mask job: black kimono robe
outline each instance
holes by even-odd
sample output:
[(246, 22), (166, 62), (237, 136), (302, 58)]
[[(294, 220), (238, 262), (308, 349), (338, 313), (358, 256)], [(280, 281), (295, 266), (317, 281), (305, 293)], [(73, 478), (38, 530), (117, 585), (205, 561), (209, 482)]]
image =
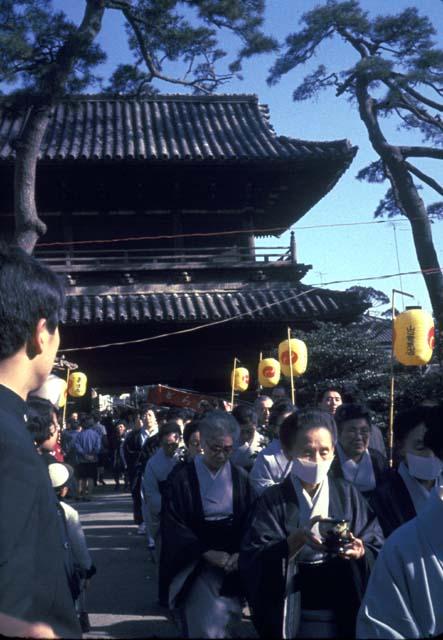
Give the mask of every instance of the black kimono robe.
[[(375, 449), (369, 448), (368, 450), (371, 460), (375, 477), (376, 487), (383, 481), (388, 470), (387, 460), (380, 452)], [(344, 478), (339, 456), (336, 454), (330, 469), (330, 476), (337, 478)], [(361, 492), (365, 497), (369, 497), (375, 489), (374, 490)]]
[[(249, 481), (247, 473), (242, 469), (231, 464), (233, 492), (233, 514), (231, 531), (225, 542), (208, 540), (198, 479), (194, 463), (192, 462), (178, 464), (169, 477), (164, 488), (161, 517), (161, 532), (162, 542), (159, 571), (159, 599), (162, 604), (178, 607), (183, 601), (194, 578), (202, 565), (202, 554), (209, 549), (225, 550), (231, 554), (240, 551), (240, 544), (255, 495)], [(223, 588), (227, 596), (239, 591), (238, 572), (227, 575)], [(186, 575), (181, 588), (171, 597), (169, 591), (172, 580), (180, 573)], [(185, 574), (188, 567), (189, 573)]]
[[(268, 488), (257, 502), (241, 546), (239, 562), (239, 569), (253, 617), (254, 624), (261, 637), (296, 637), (300, 612), (300, 586), (297, 577), (297, 561), (289, 561), (288, 536), (299, 524), (299, 506), (291, 475), (280, 484)], [(364, 541), (366, 554), (359, 560), (334, 559), (337, 564), (337, 589), (331, 592), (331, 608), (335, 613), (340, 636), (351, 637), (355, 635), (355, 621), (371, 568), (377, 553), (383, 542), (383, 535), (377, 520), (366, 501), (356, 489), (346, 481), (329, 477), (329, 516), (349, 520), (353, 534)]]
[(413, 518), (417, 515), (409, 492), (402, 478), (396, 469), (391, 469), (385, 476), (384, 480), (368, 498), (370, 504), (377, 516), (383, 531), (384, 536), (387, 537), (396, 529)]

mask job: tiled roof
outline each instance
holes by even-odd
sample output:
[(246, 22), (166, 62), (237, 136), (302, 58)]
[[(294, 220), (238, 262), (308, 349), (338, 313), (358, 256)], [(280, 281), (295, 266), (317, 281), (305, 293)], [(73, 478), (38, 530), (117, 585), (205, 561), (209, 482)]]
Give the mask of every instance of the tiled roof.
[(382, 318), (368, 314), (364, 314), (359, 321), (362, 327), (370, 338), (378, 345), (391, 345), (392, 341), (392, 321), (386, 318)]
[[(276, 135), (269, 122), (268, 107), (259, 104), (256, 95), (189, 96), (177, 95), (139, 99), (119, 98), (108, 99), (98, 96), (82, 96), (61, 101), (55, 109), (46, 131), (39, 156), (39, 160), (136, 160), (165, 161), (255, 160), (260, 161), (337, 159), (344, 170), (356, 152), (347, 140), (328, 142), (311, 142)], [(19, 113), (9, 107), (5, 97), (0, 104), (0, 160), (11, 160), (15, 157), (14, 142), (25, 121), (26, 112)]]
[(312, 291), (305, 285), (291, 288), (208, 292), (155, 293), (151, 292), (120, 295), (68, 295), (64, 320), (66, 324), (111, 323), (180, 322), (198, 322), (213, 321), (231, 318), (243, 314), (241, 321), (297, 321), (321, 319), (339, 319), (350, 315), (355, 316), (364, 312), (368, 308), (352, 295), (347, 293), (320, 289)]

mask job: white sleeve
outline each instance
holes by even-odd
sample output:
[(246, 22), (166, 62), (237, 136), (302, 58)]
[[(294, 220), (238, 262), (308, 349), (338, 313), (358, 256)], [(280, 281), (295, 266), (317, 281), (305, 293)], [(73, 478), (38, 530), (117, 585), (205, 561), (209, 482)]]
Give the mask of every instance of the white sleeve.
[(146, 502), (147, 502), (150, 509), (154, 514), (158, 515), (161, 510), (161, 496), (157, 479), (153, 471), (150, 461), (148, 461), (143, 477), (143, 488)]
[(410, 597), (414, 590), (414, 586), (410, 584), (405, 574), (402, 559), (393, 545), (387, 544), (380, 553), (370, 577), (367, 589), (358, 614), (356, 638), (361, 639), (377, 638), (390, 639), (421, 638), (422, 634), (414, 618), (413, 607)]
[(261, 495), (265, 489), (276, 484), (272, 476), (268, 461), (261, 451), (258, 455), (255, 461), (249, 476), (252, 485), (258, 495)]
[(89, 552), (79, 516), (77, 511), (71, 507), (69, 510), (65, 508), (66, 505), (62, 503), (63, 508), (65, 512), (68, 534), (75, 564), (79, 566), (81, 569), (88, 570), (92, 565), (92, 560)]

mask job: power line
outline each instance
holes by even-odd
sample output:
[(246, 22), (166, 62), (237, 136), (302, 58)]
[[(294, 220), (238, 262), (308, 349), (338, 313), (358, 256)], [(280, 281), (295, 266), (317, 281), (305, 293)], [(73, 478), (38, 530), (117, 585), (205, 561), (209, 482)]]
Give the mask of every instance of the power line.
[[(275, 227), (271, 228), (245, 229), (211, 232), (200, 232), (176, 234), (165, 234), (154, 236), (134, 236), (106, 239), (92, 239), (72, 241), (59, 241), (47, 243), (39, 243), (37, 248), (63, 246), (78, 246), (94, 244), (114, 244), (122, 242), (129, 242), (153, 240), (167, 240), (171, 239), (205, 237), (217, 237), (233, 235), (250, 234), (271, 234), (275, 233), (279, 234), (291, 230), (291, 228), (283, 227)], [(397, 221), (387, 220), (375, 220), (355, 222), (331, 223), (326, 224), (295, 226), (294, 231), (349, 227), (368, 225), (391, 224), (401, 224), (406, 220), (402, 219)], [(412, 221), (416, 219), (408, 219)]]

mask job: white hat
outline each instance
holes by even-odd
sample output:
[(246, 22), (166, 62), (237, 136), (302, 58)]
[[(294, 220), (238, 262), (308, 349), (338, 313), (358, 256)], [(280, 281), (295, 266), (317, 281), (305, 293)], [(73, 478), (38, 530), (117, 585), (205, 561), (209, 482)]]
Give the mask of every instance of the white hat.
[(48, 470), (51, 482), (53, 488), (57, 488), (62, 486), (66, 484), (72, 474), (70, 470), (66, 464), (56, 462), (48, 465)]
[(64, 406), (66, 399), (66, 390), (67, 388), (66, 381), (51, 373), (40, 388), (31, 392), (29, 396), (36, 396), (48, 400), (56, 407), (60, 407)]

